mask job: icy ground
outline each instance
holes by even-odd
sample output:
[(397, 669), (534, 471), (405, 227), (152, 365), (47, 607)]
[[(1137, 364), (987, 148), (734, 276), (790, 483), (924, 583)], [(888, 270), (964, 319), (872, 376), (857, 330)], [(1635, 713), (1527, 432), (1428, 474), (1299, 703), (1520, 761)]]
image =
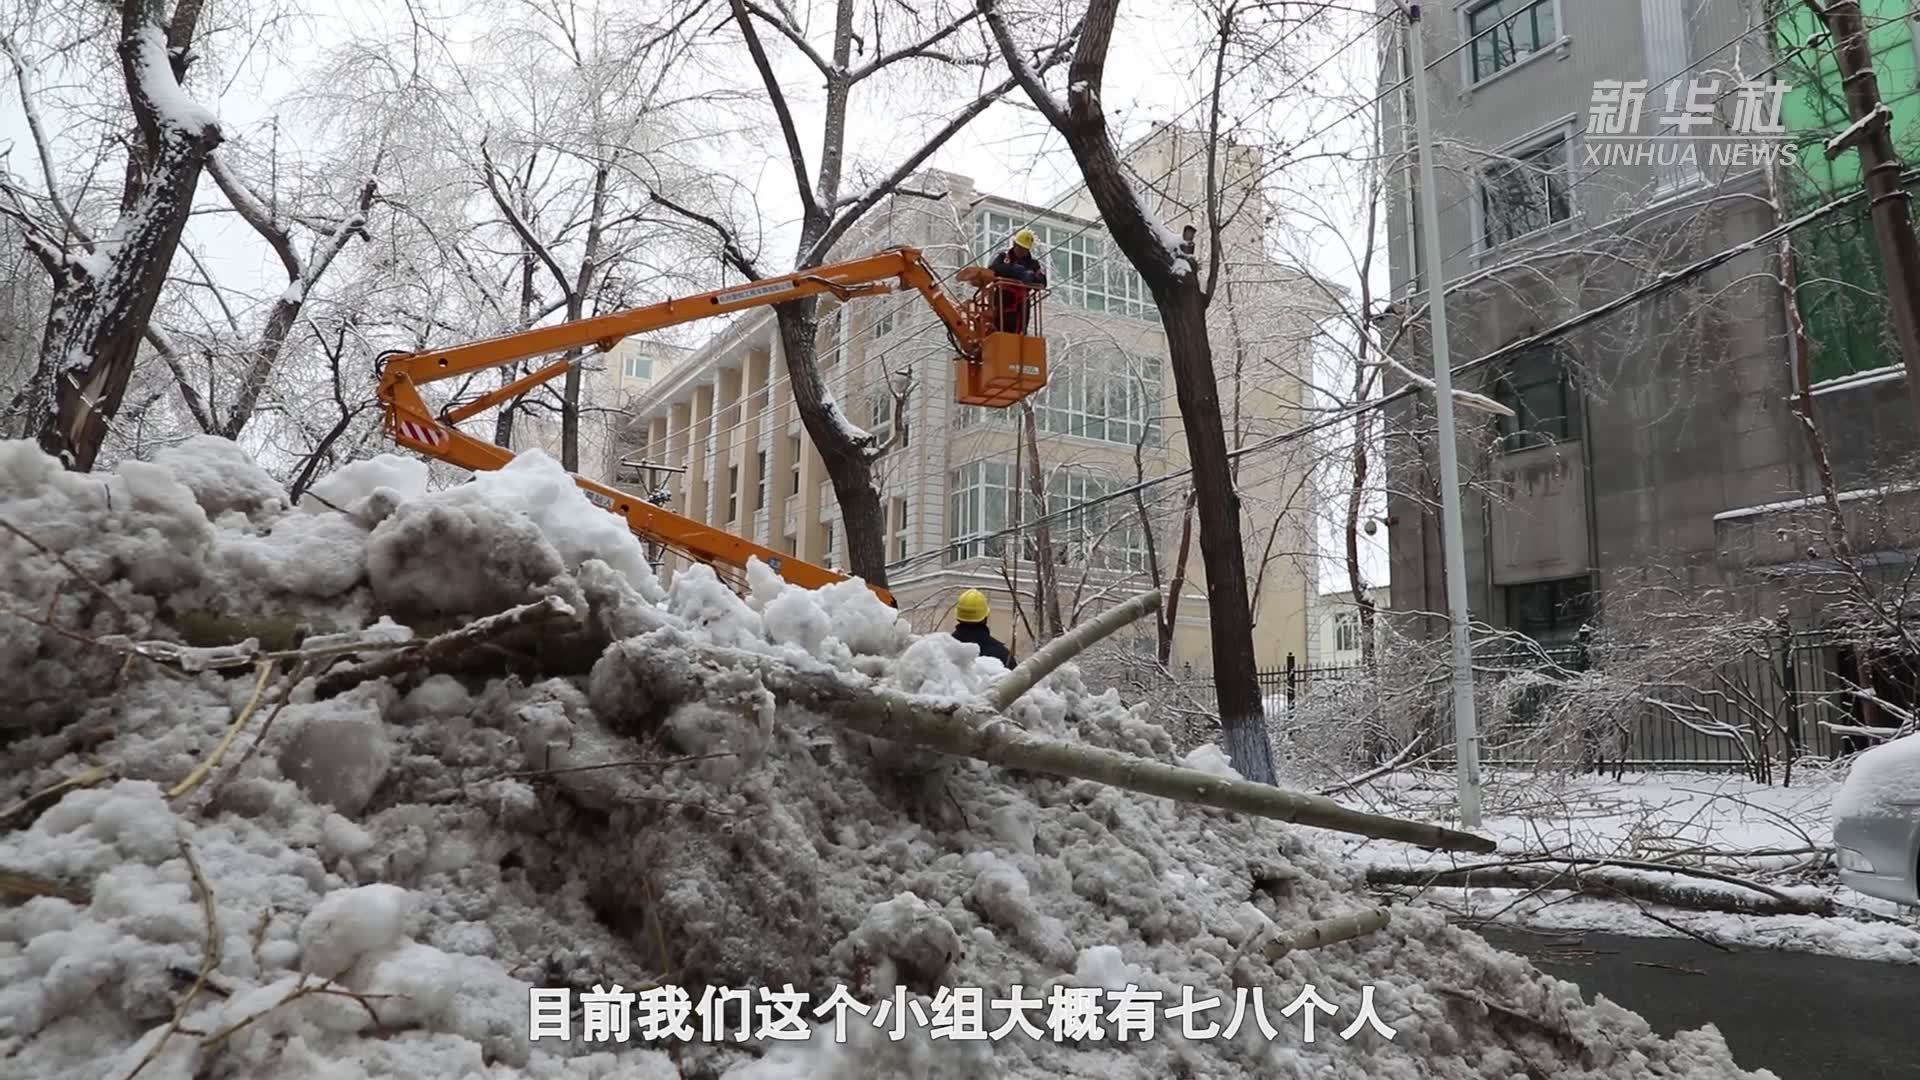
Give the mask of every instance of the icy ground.
[[(203, 438), (103, 476), (66, 474), (29, 443), (0, 443), (0, 518), (45, 547), (0, 529), (0, 686), (7, 707), (0, 790), (0, 1074), (46, 1080), (573, 1078), (580, 1080), (1073, 1077), (1125, 1080), (1745, 1077), (1711, 1028), (1661, 1040), (1639, 1017), (1543, 974), (1421, 905), (1399, 906), (1383, 932), (1266, 961), (1253, 936), (1370, 907), (1337, 836), (915, 752), (859, 736), (766, 693), (742, 655), (946, 701), (978, 694), (997, 670), (945, 635), (916, 638), (858, 582), (804, 593), (757, 566), (748, 602), (699, 569), (659, 587), (634, 542), (541, 455), (432, 494), (418, 465), (390, 457), (349, 467), (297, 507), (231, 444)], [(1166, 1022), (1151, 1041), (934, 1040), (917, 1027), (897, 1042), (854, 1017), (848, 1036), (778, 1046), (528, 1042), (530, 988), (629, 988), (794, 986), (818, 1001), (838, 986), (871, 1003), (904, 992), (922, 1008), (943, 988), (1123, 987), (1227, 999), (1251, 987), (1275, 1014), (1309, 984), (1340, 1009), (1309, 1044), (1294, 1019), (1191, 1040)], [(376, 659), (396, 636), (432, 633), (545, 596), (584, 616), (586, 628), (506, 641), (457, 674), (413, 672), (327, 690), (317, 673)], [(1171, 740), (1111, 694), (1091, 694), (1069, 667), (1021, 700), (1012, 718), (1045, 734), (1164, 759)], [(169, 639), (208, 648), (244, 635), (302, 658), (163, 665), (132, 653), (133, 642)], [(1339, 1037), (1368, 985), (1392, 1035)], [(111, 777), (21, 805), (17, 800), (103, 767)], [(246, 721), (217, 766), (201, 771), (239, 719)]]
[[(1920, 964), (1920, 913), (1852, 891), (1839, 883), (1831, 861), (1831, 824), (1846, 771), (1806, 761), (1797, 765), (1792, 786), (1770, 785), (1727, 774), (1674, 773), (1566, 780), (1497, 772), (1488, 774), (1489, 805), (1483, 833), (1499, 840), (1502, 853), (1547, 852), (1576, 857), (1665, 861), (1723, 871), (1797, 897), (1830, 896), (1851, 913), (1831, 917), (1701, 912), (1639, 902), (1558, 893), (1534, 895), (1515, 889), (1433, 889), (1424, 897), (1471, 919), (1515, 924), (1543, 930), (1600, 931), (1643, 936), (1700, 936), (1723, 944), (1819, 953), (1864, 960)], [(1446, 822), (1455, 807), (1452, 776), (1399, 774), (1347, 798), (1381, 812)], [(1357, 838), (1329, 842), (1358, 863), (1441, 868), (1496, 862), (1501, 856), (1456, 856)], [(1614, 873), (1713, 889), (1715, 882), (1627, 868)], [(1751, 897), (1752, 892), (1728, 885), (1720, 891)]]

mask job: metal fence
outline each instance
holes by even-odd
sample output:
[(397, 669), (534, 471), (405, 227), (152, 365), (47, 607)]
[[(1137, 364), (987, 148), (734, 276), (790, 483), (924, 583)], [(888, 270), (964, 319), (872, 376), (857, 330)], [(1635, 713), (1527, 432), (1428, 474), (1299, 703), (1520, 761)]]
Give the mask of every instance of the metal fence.
[[(1695, 664), (1622, 650), (1600, 659), (1584, 644), (1475, 648), (1475, 692), (1483, 764), (1499, 767), (1536, 767), (1552, 761), (1606, 771), (1672, 769), (1737, 770), (1770, 782), (1805, 758), (1829, 759), (1870, 746), (1872, 742), (1832, 727), (1897, 726), (1900, 707), (1877, 706), (1855, 690), (1857, 673), (1845, 643), (1785, 635), (1774, 641), (1758, 641), (1728, 662)], [(1313, 715), (1323, 725), (1358, 707), (1356, 702), (1391, 698), (1407, 733), (1422, 731), (1433, 747), (1430, 763), (1450, 766), (1453, 757), (1451, 688), (1430, 657), (1420, 665), (1383, 663), (1371, 680), (1375, 694), (1361, 693), (1370, 683), (1365, 669), (1356, 666), (1307, 666), (1290, 654), (1285, 665), (1258, 673), (1270, 731), (1277, 740), (1293, 737), (1295, 725)], [(1190, 675), (1153, 689), (1176, 738), (1190, 745), (1218, 737), (1217, 704), (1210, 681)], [(1875, 683), (1875, 693), (1886, 700), (1898, 695)]]

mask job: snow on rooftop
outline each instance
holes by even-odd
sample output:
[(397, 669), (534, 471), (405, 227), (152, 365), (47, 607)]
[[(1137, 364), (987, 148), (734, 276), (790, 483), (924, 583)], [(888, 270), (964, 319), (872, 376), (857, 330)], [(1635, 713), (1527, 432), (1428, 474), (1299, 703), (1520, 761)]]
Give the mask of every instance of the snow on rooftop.
[[(1761, 504), (1722, 511), (1713, 516), (1715, 521), (1735, 520), (1775, 513), (1814, 508), (1824, 504), (1824, 496), (1810, 496), (1804, 498)], [(1846, 503), (1872, 498), (1878, 498), (1920, 491), (1920, 484), (1897, 484), (1852, 490), (1838, 493), (1836, 497), (1839, 502)]]
[[(99, 765), (112, 776), (37, 803), (0, 831), (0, 867), (48, 893), (0, 908), (0, 1055), (8, 1073), (48, 1080), (270, 1076), (304, 1080), (739, 1080), (1082, 1077), (1573, 1078), (1747, 1078), (1711, 1028), (1662, 1039), (1642, 1019), (1496, 950), (1425, 904), (1398, 905), (1386, 930), (1272, 961), (1248, 958), (1253, 935), (1370, 908), (1357, 875), (1322, 834), (1079, 782), (1014, 773), (852, 734), (824, 713), (773, 698), (750, 671), (716, 658), (754, 656), (940, 703), (979, 696), (999, 669), (947, 635), (916, 636), (858, 581), (808, 592), (752, 567), (750, 596), (736, 597), (702, 566), (660, 588), (572, 483), (539, 456), (432, 495), (397, 461), (358, 463), (315, 486), (334, 506), (288, 508), (240, 458), (203, 443), (167, 464), (127, 462), (106, 474), (68, 474), (28, 442), (0, 442), (0, 515), (62, 553), (65, 564), (0, 533), (0, 607), (45, 621), (0, 616), (11, 769), (0, 770), (0, 807)], [(170, 676), (123, 651), (127, 640), (270, 636), (306, 623), (332, 648), (365, 629), (371, 657), (415, 618), (447, 624), (545, 596), (588, 614), (569, 654), (557, 630), (451, 671), (410, 670), (341, 690), (256, 664)], [(661, 1045), (599, 1040), (529, 1040), (531, 991), (682, 987), (696, 1003), (708, 989), (790, 985), (817, 1004), (837, 988), (871, 1009), (897, 1001), (915, 1011), (897, 1039), (854, 1014), (840, 1043), (821, 1019), (806, 1042)], [(1274, 1035), (1246, 1016), (1233, 1036), (1190, 1037), (1165, 1018), (1152, 1039), (933, 1039), (928, 1030), (959, 987), (1006, 1000), (1017, 983), (1026, 998), (1081, 986), (1225, 1000), (1197, 1026), (1227, 1024), (1238, 987), (1261, 991)], [(1094, 692), (1071, 666), (1053, 674), (1010, 711), (1028, 731), (1170, 761), (1173, 740), (1112, 691)], [(1310, 1044), (1280, 1010), (1309, 984), (1337, 1009)], [(1565, 1038), (1496, 1033), (1493, 1004)], [(233, 729), (231, 749), (199, 784), (170, 795)], [(1351, 1025), (1367, 987), (1390, 1037)]]

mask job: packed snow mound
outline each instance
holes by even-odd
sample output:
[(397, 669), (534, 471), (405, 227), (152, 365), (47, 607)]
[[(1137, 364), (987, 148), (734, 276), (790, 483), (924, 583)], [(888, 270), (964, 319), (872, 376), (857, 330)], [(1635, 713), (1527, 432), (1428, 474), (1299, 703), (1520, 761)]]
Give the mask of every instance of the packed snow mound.
[[(0, 444), (0, 520), (33, 523), (127, 614), (22, 540), (6, 541), (0, 604), (49, 617), (4, 630), (10, 698), (66, 701), (59, 727), (6, 745), (0, 807), (101, 764), (111, 776), (35, 802), (0, 831), (0, 869), (42, 894), (0, 909), (0, 1058), (9, 1074), (46, 1078), (404, 1080), (973, 1080), (977, 1077), (1229, 1078), (1747, 1078), (1711, 1028), (1662, 1040), (1637, 1016), (1579, 993), (1419, 905), (1397, 907), (1385, 931), (1265, 961), (1258, 936), (1371, 906), (1321, 833), (900, 747), (848, 731), (825, 697), (777, 699), (763, 675), (776, 668), (835, 691), (887, 689), (933, 707), (978, 698), (998, 669), (944, 634), (918, 638), (858, 584), (804, 592), (753, 566), (746, 600), (697, 567), (663, 590), (610, 539), (557, 538), (592, 506), (544, 465), (440, 495), (405, 491), (363, 468), (354, 505), (313, 514), (267, 498), (224, 504), (256, 481), (217, 452), (194, 456), (192, 484), (135, 461), (106, 476), (71, 477), (26, 444)], [(329, 666), (368, 662), (406, 619), (388, 604), (472, 615), (530, 593), (565, 598), (600, 641), (573, 668), (529, 669), (525, 653), (503, 647), (490, 668), (419, 669), (337, 690), (320, 678)], [(761, 988), (806, 994), (805, 1042), (585, 1040), (580, 994)], [(218, 588), (225, 617), (243, 623), (279, 614), (294, 595), (333, 624), (306, 643), (368, 638), (367, 657), (331, 652), (287, 670), (254, 665), (171, 676), (114, 648), (114, 633), (165, 639)], [(1045, 1008), (1000, 1040), (938, 1037), (962, 993), (990, 1001), (1137, 993), (1225, 1002), (1189, 1031), (1163, 1011), (1151, 1040), (1053, 1034)], [(1068, 666), (1020, 699), (1008, 716), (1031, 732), (1166, 761), (1173, 741), (1111, 691), (1094, 694)], [(312, 527), (330, 519), (376, 580), (337, 590), (344, 568), (246, 586), (229, 575), (313, 557)], [(534, 987), (575, 994), (570, 1041), (529, 1038)], [(1337, 1008), (1310, 1043), (1285, 1008), (1308, 988)], [(446, 594), (405, 539), (452, 529), (461, 546), (438, 549)], [(112, 662), (56, 677), (36, 665), (95, 652)], [(841, 1040), (817, 1006), (837, 992), (850, 1003)], [(485, 561), (513, 581), (484, 593), (470, 566)], [(1391, 1036), (1352, 1024), (1367, 994)], [(219, 763), (187, 785), (239, 719), (246, 719)], [(1228, 1035), (1237, 995), (1265, 1012)], [(1217, 753), (1187, 761), (1225, 775)]]
[(1841, 788), (1834, 798), (1833, 818), (1908, 817), (1920, 811), (1920, 737), (1908, 735), (1869, 749), (1855, 759)]

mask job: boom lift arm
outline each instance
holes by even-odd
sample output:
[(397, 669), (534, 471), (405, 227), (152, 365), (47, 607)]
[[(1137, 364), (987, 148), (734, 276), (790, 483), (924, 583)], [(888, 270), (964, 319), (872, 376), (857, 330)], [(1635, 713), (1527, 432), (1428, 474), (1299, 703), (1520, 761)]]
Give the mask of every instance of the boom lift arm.
[[(932, 270), (917, 249), (901, 247), (866, 257), (655, 304), (441, 349), (388, 357), (381, 368), (378, 394), (387, 433), (402, 446), (470, 470), (503, 468), (515, 453), (460, 431), (457, 424), (565, 374), (577, 360), (560, 359), (468, 403), (451, 403), (437, 417), (420, 392), (421, 386), (536, 357), (594, 346), (605, 353), (626, 337), (712, 317), (827, 293), (844, 300), (908, 289), (917, 290), (941, 319), (957, 352), (956, 371), (965, 386), (979, 383), (984, 367), (1015, 371), (999, 382), (1044, 385), (1044, 339), (997, 332), (991, 304), (996, 288), (987, 282), (973, 299), (958, 304), (941, 289)], [(575, 474), (574, 480), (592, 502), (622, 517), (635, 534), (715, 567), (739, 570), (756, 557), (796, 586), (815, 588), (845, 580), (846, 576), (671, 512), (640, 498)], [(1008, 389), (977, 402), (1001, 406)], [(890, 591), (874, 586), (880, 598), (894, 605)]]

